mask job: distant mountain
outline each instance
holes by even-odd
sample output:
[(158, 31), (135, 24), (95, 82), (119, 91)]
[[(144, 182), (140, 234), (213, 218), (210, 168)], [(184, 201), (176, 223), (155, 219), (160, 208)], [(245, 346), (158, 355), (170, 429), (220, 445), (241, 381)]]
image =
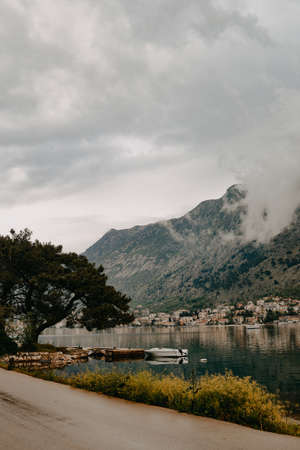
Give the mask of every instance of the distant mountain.
[(137, 226), (124, 230), (110, 230), (84, 253), (90, 261), (103, 265), (110, 283), (133, 298), (133, 304), (139, 303), (150, 306), (154, 309), (169, 310), (183, 306), (196, 307), (202, 304), (258, 297), (263, 294), (279, 292), (291, 288), (300, 288), (300, 210), (296, 212), (294, 222), (269, 242), (265, 244), (255, 242), (245, 242), (242, 231), (242, 222), (247, 213), (246, 198), (246, 190), (235, 184), (220, 199), (204, 201), (182, 217), (143, 226)]

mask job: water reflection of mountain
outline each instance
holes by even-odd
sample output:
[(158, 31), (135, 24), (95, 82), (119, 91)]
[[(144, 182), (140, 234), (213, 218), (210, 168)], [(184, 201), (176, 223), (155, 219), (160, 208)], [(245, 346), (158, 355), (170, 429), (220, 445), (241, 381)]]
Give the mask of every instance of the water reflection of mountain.
[[(279, 390), (282, 397), (300, 402), (300, 325), (289, 324), (252, 330), (248, 330), (243, 327), (194, 327), (173, 329), (169, 328), (122, 328), (104, 331), (94, 334), (79, 329), (69, 330), (64, 329), (48, 330), (47, 335), (41, 336), (41, 341), (59, 345), (105, 346), (150, 348), (151, 347), (180, 347), (189, 349), (189, 364), (179, 365), (159, 365), (150, 367), (154, 372), (163, 373), (172, 373), (189, 378), (193, 368), (198, 374), (211, 373), (224, 373), (227, 369), (232, 370), (234, 374), (241, 376), (251, 376), (274, 392)], [(115, 363), (106, 363), (102, 361), (91, 361), (86, 365), (74, 366), (66, 369), (68, 373), (80, 371), (88, 367), (93, 370), (97, 367), (110, 370), (114, 367), (120, 370), (138, 370), (149, 367), (144, 361), (138, 361)], [(208, 358), (208, 362), (204, 365), (199, 362), (202, 357)]]

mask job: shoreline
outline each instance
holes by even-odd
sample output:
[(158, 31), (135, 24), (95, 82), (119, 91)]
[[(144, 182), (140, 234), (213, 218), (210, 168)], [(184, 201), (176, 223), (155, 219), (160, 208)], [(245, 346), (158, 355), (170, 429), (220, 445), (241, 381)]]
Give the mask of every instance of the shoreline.
[[(166, 324), (157, 324), (149, 325), (151, 324), (133, 325), (129, 325), (117, 326), (112, 329), (116, 329), (144, 329), (142, 328), (149, 329), (147, 328), (162, 329), (166, 328), (169, 329), (176, 329), (195, 328), (199, 327), (204, 328), (209, 328), (218, 327), (222, 328), (226, 327), (240, 327), (246, 329), (249, 324), (242, 323), (226, 324), (210, 324), (190, 323), (181, 325), (177, 324), (172, 325)], [(268, 323), (261, 323), (255, 322), (254, 325), (260, 325), (260, 328), (269, 327), (280, 326), (284, 325), (287, 326), (296, 325), (300, 325), (300, 320), (296, 321), (287, 321), (289, 322), (281, 321), (276, 321)], [(62, 326), (60, 327), (50, 327), (45, 331), (41, 333), (40, 337), (47, 336), (56, 336), (55, 334), (51, 334), (46, 331), (51, 329), (59, 330), (66, 329), (66, 327)], [(100, 330), (97, 332), (86, 332), (90, 335), (97, 335), (103, 331), (108, 331), (106, 330)], [(74, 330), (78, 329), (83, 330), (82, 328), (77, 328), (75, 327), (70, 330)], [(72, 334), (68, 335), (72, 337)]]

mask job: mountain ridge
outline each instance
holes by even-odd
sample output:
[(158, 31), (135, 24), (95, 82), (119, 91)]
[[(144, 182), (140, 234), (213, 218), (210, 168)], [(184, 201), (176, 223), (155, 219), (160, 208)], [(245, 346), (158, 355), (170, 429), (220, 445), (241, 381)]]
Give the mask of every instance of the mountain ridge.
[(126, 294), (132, 297), (133, 302), (155, 307), (168, 309), (182, 305), (195, 305), (207, 302), (234, 301), (251, 297), (299, 285), (300, 263), (300, 214), (298, 210), (293, 223), (267, 243), (249, 242), (244, 241), (242, 225), (247, 215), (246, 190), (242, 185), (232, 185), (221, 198), (202, 202), (190, 211), (181, 217), (158, 222), (147, 225), (137, 225), (131, 228), (122, 230), (112, 229), (83, 253), (90, 261), (103, 265), (109, 282)]

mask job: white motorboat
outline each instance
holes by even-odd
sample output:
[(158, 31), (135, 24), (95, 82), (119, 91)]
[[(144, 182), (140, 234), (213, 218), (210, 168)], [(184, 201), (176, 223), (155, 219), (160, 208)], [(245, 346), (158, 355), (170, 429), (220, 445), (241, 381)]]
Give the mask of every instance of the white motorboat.
[(186, 349), (166, 348), (150, 348), (152, 349), (145, 350), (145, 353), (146, 357), (153, 358), (159, 358), (161, 357), (166, 358), (170, 357), (173, 358), (177, 358), (184, 357), (188, 356), (188, 350)]
[(261, 328), (261, 325), (257, 323), (258, 324), (250, 324), (246, 325), (246, 329), (257, 329)]

